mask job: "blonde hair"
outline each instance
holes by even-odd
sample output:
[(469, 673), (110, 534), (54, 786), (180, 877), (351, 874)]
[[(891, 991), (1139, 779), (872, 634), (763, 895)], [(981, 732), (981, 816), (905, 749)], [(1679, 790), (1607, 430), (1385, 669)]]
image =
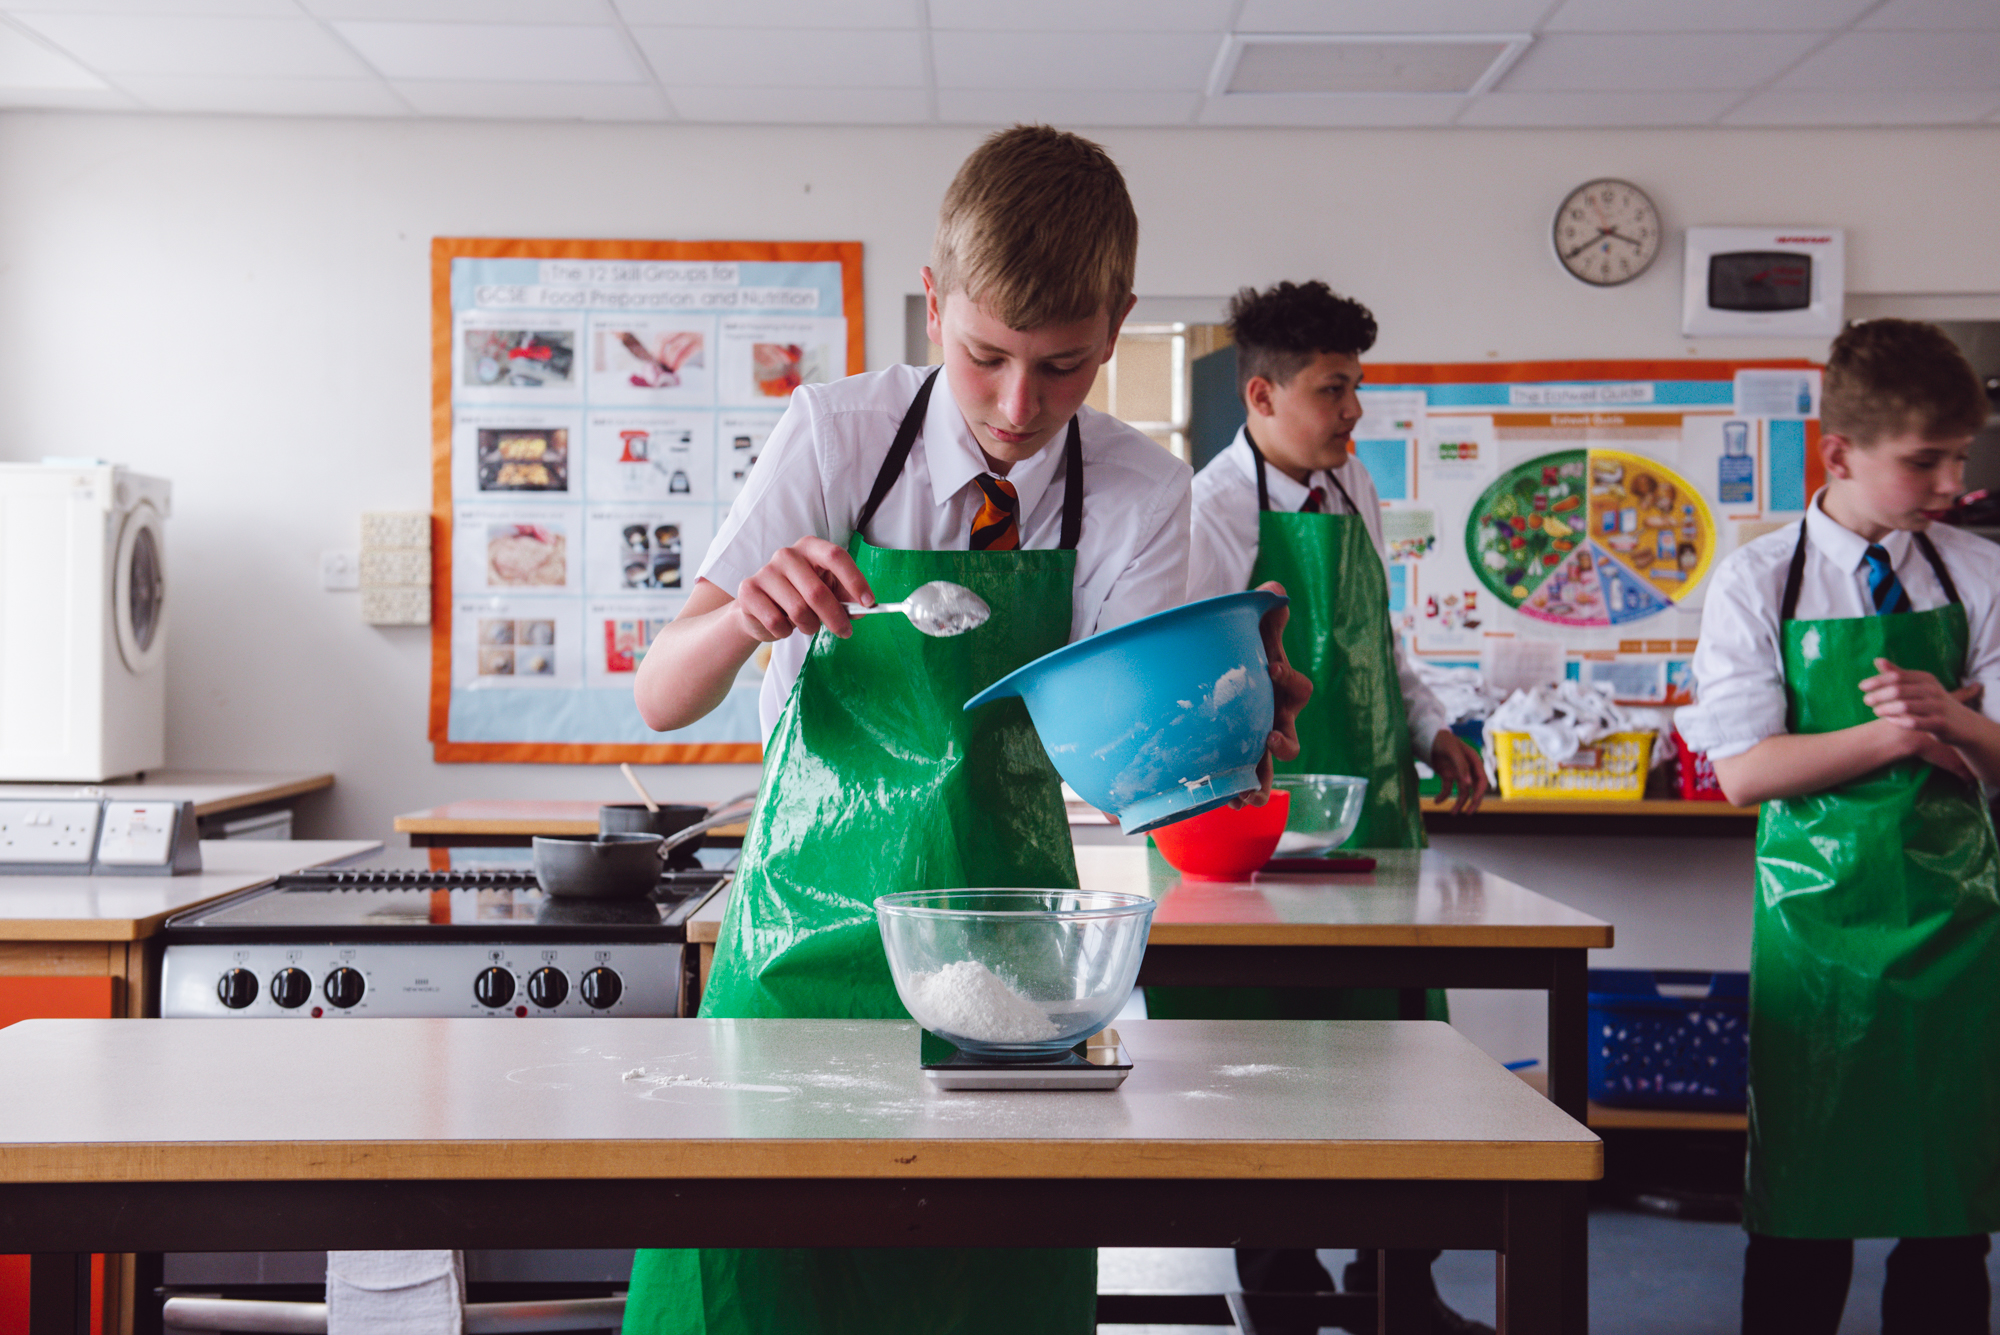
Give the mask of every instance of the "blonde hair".
[(1018, 125), (990, 136), (962, 165), (943, 198), (930, 264), (938, 299), (957, 291), (981, 303), (1013, 330), (1025, 330), (1081, 320), (1100, 313), (1119, 316), (1132, 292), (1137, 243), (1137, 219), (1122, 174), (1101, 145), (1046, 125)]
[(1866, 447), (1909, 431), (1928, 441), (1950, 440), (1974, 434), (1984, 423), (1990, 410), (1981, 382), (1956, 344), (1935, 324), (1883, 317), (1851, 324), (1833, 343), (1824, 374), (1821, 409), (1822, 428)]

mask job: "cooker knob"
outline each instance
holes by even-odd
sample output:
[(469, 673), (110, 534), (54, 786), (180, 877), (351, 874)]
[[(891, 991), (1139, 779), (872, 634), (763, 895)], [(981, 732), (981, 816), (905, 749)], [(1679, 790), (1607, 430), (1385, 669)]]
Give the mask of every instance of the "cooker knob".
[(240, 1009), (250, 1006), (258, 995), (258, 983), (254, 974), (242, 968), (233, 968), (221, 976), (217, 988), (218, 997), (227, 1008)]
[(562, 1004), (569, 992), (569, 983), (565, 974), (554, 967), (543, 967), (532, 973), (527, 982), (528, 999), (538, 1008), (551, 1009)]
[(343, 966), (335, 969), (326, 976), (322, 986), (323, 995), (330, 1004), (341, 1009), (351, 1008), (361, 1000), (365, 991), (365, 980), (359, 972), (349, 967)]
[(309, 976), (302, 970), (295, 967), (287, 967), (273, 976), (270, 986), (271, 998), (280, 1006), (287, 1009), (293, 1009), (302, 1005), (309, 999), (311, 988)]
[(496, 1008), (506, 1005), (513, 997), (515, 990), (515, 980), (511, 973), (496, 966), (489, 966), (476, 977), (474, 987), (475, 997), (481, 1004), (490, 1008)]
[(580, 981), (579, 990), (583, 1000), (593, 1009), (606, 1010), (615, 1005), (622, 995), (622, 981), (617, 973), (610, 968), (600, 966), (585, 973)]

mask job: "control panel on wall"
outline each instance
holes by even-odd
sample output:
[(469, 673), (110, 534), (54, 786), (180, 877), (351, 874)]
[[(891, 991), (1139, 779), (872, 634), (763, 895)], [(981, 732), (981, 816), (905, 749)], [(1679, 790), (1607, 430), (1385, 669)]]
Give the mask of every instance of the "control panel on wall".
[(200, 851), (193, 803), (184, 801), (133, 801), (96, 798), (61, 799), (0, 799), (0, 874), (117, 875), (170, 875), (201, 871)]

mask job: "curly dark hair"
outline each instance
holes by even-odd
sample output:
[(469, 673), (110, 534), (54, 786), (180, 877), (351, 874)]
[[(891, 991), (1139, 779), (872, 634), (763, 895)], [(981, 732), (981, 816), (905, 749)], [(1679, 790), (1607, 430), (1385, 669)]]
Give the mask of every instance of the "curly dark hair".
[(1316, 357), (1327, 352), (1358, 356), (1373, 347), (1379, 328), (1370, 310), (1357, 301), (1334, 293), (1324, 281), (1314, 280), (1301, 284), (1284, 281), (1262, 292), (1246, 286), (1229, 303), (1227, 325), (1237, 350), (1237, 378), (1239, 395), (1252, 377), (1261, 376), (1279, 385), (1286, 383)]
[(1824, 376), (1821, 410), (1822, 427), (1866, 447), (1909, 430), (1933, 442), (1975, 434), (1991, 411), (1980, 381), (1961, 351), (1938, 325), (1910, 320), (1883, 318), (1852, 323), (1832, 344)]

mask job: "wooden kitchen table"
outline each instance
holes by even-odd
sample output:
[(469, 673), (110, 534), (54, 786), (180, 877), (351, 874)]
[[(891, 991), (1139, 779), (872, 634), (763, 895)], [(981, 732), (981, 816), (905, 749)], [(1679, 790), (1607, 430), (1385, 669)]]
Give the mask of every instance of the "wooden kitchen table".
[[(932, 1090), (918, 1067), (916, 1026), (892, 1021), (550, 1019), (531, 1025), (384, 1019), (365, 1025), (30, 1020), (0, 1034), (0, 1247), (35, 1253), (34, 1335), (74, 1335), (80, 1316), (64, 1284), (89, 1250), (398, 1249), (501, 1247), (1051, 1246), (1464, 1248), (1496, 1251), (1500, 1327), (1514, 1335), (1572, 1329), (1585, 1304), (1581, 1193), (1602, 1172), (1599, 1141), (1445, 1025), (1425, 1023), (1140, 1021), (1119, 1026), (1135, 1069), (1118, 1092), (950, 1093)], [(1384, 1330), (1425, 1329), (1419, 1271), (1385, 1267)]]
[[(398, 815), (393, 824), (394, 831), (407, 834), (411, 848), (479, 847), (530, 847), (534, 836), (592, 836), (598, 832), (598, 808), (611, 803), (592, 801), (465, 799)], [(704, 837), (721, 846), (740, 841), (746, 828), (741, 824), (718, 826)]]

